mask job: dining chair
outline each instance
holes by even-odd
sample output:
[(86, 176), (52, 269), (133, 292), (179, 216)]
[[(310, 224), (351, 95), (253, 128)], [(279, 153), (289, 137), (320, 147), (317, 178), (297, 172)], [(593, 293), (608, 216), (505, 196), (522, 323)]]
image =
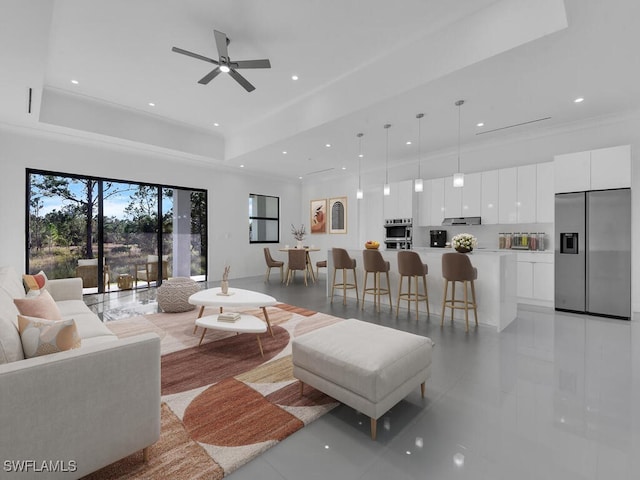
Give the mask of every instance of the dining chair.
[(289, 249), (288, 254), (287, 279), (286, 284), (288, 286), (292, 277), (296, 278), (295, 277), (295, 271), (299, 270), (303, 271), (305, 287), (308, 285), (307, 280), (307, 274), (308, 270), (307, 263), (307, 252), (303, 249)]
[(265, 282), (269, 282), (270, 272), (271, 268), (279, 268), (281, 276), (281, 282), (285, 282), (285, 278), (283, 273), (284, 263), (283, 261), (276, 260), (272, 258), (269, 247), (264, 247), (264, 255), (267, 267), (267, 270), (265, 276)]

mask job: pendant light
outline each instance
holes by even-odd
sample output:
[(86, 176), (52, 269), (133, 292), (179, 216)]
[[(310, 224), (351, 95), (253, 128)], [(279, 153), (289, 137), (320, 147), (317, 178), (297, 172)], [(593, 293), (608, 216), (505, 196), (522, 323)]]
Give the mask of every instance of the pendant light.
[(459, 100), (454, 103), (458, 108), (458, 147), (457, 168), (457, 172), (453, 176), (453, 186), (458, 188), (464, 186), (464, 176), (460, 169), (460, 159), (461, 127), (461, 107), (464, 103), (464, 100)]
[(362, 141), (363, 133), (358, 133), (357, 136), (359, 140), (358, 166), (358, 188), (356, 193), (356, 197), (358, 200), (363, 199), (363, 191), (361, 187), (361, 158), (363, 157), (362, 150)]
[(384, 127), (386, 131), (386, 150), (385, 173), (385, 183), (383, 188), (383, 192), (384, 196), (390, 196), (390, 187), (388, 179), (388, 168), (389, 146), (389, 129), (391, 126), (391, 124), (385, 124)]
[(421, 176), (421, 121), (424, 116), (424, 113), (420, 113), (415, 116), (418, 120), (418, 175), (414, 182), (414, 191), (419, 193), (423, 191), (423, 180)]

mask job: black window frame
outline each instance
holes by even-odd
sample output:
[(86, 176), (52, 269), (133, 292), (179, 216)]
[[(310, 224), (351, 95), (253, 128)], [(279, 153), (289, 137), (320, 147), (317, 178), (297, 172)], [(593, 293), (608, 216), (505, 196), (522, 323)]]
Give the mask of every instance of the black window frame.
[(249, 244), (275, 244), (280, 243), (280, 197), (272, 195), (259, 194), (255, 193), (249, 193), (249, 201), (253, 197), (275, 198), (277, 201), (277, 217), (269, 217), (265, 216), (249, 215), (249, 221), (254, 220), (273, 220), (277, 221), (277, 240), (252, 240), (250, 232), (249, 235)]

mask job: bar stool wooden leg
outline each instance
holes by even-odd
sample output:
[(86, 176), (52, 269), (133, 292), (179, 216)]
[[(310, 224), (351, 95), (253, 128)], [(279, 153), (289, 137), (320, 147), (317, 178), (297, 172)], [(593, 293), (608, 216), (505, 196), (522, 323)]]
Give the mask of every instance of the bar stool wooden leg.
[(402, 275), (400, 275), (399, 280), (399, 284), (397, 300), (396, 317), (397, 318), (398, 318), (399, 308), (401, 296), (403, 279), (405, 277)]
[(390, 306), (390, 310), (392, 313), (393, 307), (392, 302), (392, 298), (390, 286), (389, 272), (388, 271), (384, 273), (386, 273), (387, 287), (387, 291), (389, 299)]
[(441, 318), (441, 327), (443, 326), (444, 322), (444, 317), (446, 304), (447, 300), (448, 286), (449, 282), (445, 278), (444, 283), (444, 292), (442, 305)]
[(342, 270), (342, 274), (343, 292), (343, 305), (346, 305), (346, 269), (343, 268)]
[(355, 268), (352, 270), (354, 278), (354, 284), (356, 292), (356, 301), (360, 300), (359, 299), (358, 287), (357, 282), (357, 276)]
[(361, 309), (364, 310), (364, 305), (366, 293), (366, 288), (368, 276), (368, 272), (366, 270), (364, 273), (364, 280), (363, 295)]
[(429, 303), (427, 285), (427, 280), (425, 275), (423, 275), (423, 284), (425, 295), (425, 300), (427, 311), (427, 316), (431, 315), (430, 314)]
[(452, 289), (451, 308), (451, 322), (455, 321), (454, 320), (454, 315), (456, 298), (455, 295), (456, 286), (456, 282), (454, 279), (452, 282)]
[(475, 322), (476, 326), (478, 326), (477, 307), (475, 289), (474, 282), (472, 279), (470, 282), (471, 286), (472, 298), (473, 302), (473, 306)]
[(463, 281), (463, 290), (464, 288), (463, 297), (464, 304), (465, 318), (465, 332), (468, 332), (469, 325), (468, 316), (468, 292), (467, 281)]
[(415, 283), (415, 302), (416, 316), (416, 320), (420, 319), (419, 318), (419, 294), (418, 277), (414, 275)]
[(337, 270), (334, 266), (333, 272), (333, 276), (331, 294), (331, 304), (333, 301), (335, 286), (335, 281)]

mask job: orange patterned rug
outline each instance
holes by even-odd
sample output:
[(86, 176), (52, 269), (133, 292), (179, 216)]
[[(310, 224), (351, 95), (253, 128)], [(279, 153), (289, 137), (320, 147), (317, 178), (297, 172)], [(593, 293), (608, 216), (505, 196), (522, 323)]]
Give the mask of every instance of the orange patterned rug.
[[(307, 386), (304, 396), (300, 396), (298, 382), (292, 376), (291, 339), (343, 319), (284, 304), (267, 308), (274, 334), (273, 338), (267, 333), (261, 335), (264, 357), (260, 355), (255, 334), (239, 334), (208, 330), (200, 347), (201, 328), (194, 334), (195, 311), (176, 314), (152, 314), (110, 322), (106, 325), (121, 338), (151, 331), (161, 336), (162, 425), (160, 441), (152, 447), (150, 462), (143, 464), (140, 452), (102, 469), (85, 478), (101, 479), (222, 478), (285, 438), (329, 411), (338, 404), (335, 400)], [(264, 319), (261, 309), (237, 309)]]

